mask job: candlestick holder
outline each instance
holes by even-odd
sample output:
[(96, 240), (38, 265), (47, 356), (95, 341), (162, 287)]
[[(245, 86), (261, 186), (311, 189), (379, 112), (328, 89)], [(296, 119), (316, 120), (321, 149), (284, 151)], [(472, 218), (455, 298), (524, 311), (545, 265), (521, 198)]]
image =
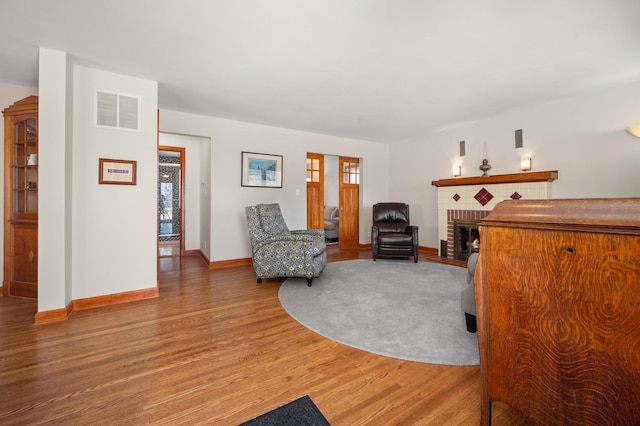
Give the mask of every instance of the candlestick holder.
[(482, 163), (479, 168), (484, 173), (480, 176), (483, 177), (488, 177), (487, 171), (491, 169), (491, 165), (488, 162), (488, 158), (487, 160), (486, 158), (482, 160)]

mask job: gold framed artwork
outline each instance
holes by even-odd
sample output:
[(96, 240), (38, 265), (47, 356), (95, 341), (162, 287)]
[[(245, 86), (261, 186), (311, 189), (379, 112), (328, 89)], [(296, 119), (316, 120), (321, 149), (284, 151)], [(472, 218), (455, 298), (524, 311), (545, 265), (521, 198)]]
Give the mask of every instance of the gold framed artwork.
[(137, 161), (125, 160), (109, 159), (99, 158), (99, 184), (136, 185), (136, 171)]

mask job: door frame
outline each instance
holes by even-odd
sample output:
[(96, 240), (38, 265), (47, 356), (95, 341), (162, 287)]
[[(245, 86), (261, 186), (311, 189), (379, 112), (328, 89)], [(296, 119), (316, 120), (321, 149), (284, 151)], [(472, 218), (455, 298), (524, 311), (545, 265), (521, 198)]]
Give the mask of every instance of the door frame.
[[(185, 256), (185, 231), (184, 196), (185, 188), (184, 174), (185, 162), (186, 148), (182, 147), (159, 145), (158, 148), (158, 169), (160, 165), (159, 157), (161, 151), (179, 152), (180, 158), (179, 176), (180, 184), (179, 204), (180, 216), (180, 236), (179, 240), (180, 244), (180, 256)], [(157, 219), (157, 242), (159, 247), (160, 238), (160, 215), (158, 212)], [(157, 198), (156, 203), (157, 207), (159, 204), (159, 198)], [(159, 248), (157, 250), (157, 254), (159, 257)], [(159, 180), (159, 170), (158, 172), (158, 182)]]

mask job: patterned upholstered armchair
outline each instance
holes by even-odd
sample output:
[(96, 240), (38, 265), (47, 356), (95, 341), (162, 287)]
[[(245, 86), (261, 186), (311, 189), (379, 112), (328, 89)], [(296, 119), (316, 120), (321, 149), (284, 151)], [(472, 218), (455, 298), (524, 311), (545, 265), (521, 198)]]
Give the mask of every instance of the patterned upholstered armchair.
[(303, 277), (307, 279), (308, 287), (312, 285), (312, 279), (320, 275), (327, 263), (326, 248), (323, 230), (289, 230), (283, 218), (279, 204), (259, 204), (254, 206), (249, 206), (245, 209), (252, 249), (252, 259), (258, 283), (262, 282), (263, 278), (290, 277)]

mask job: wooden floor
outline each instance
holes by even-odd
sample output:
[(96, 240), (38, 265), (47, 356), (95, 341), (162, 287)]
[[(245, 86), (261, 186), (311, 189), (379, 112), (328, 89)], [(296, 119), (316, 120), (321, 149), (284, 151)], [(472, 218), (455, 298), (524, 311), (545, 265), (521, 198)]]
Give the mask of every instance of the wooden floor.
[(176, 240), (162, 241), (162, 240), (158, 242), (158, 257), (171, 257), (180, 256), (180, 241)]
[[(332, 425), (478, 425), (480, 410), (480, 368), (436, 365), (398, 360), (372, 354), (336, 343), (312, 332), (291, 318), (280, 305), (277, 295), (281, 280), (266, 280), (258, 286), (251, 266), (210, 271), (199, 257), (159, 259), (160, 298), (79, 312), (66, 322), (37, 326), (32, 326), (36, 302), (0, 297), (0, 425), (62, 424), (66, 425), (127, 424), (199, 424), (236, 425), (304, 395), (309, 395)], [(493, 425), (514, 425), (525, 424), (515, 411), (496, 403), (493, 409)], [(330, 261), (371, 257), (368, 251), (330, 249)]]

